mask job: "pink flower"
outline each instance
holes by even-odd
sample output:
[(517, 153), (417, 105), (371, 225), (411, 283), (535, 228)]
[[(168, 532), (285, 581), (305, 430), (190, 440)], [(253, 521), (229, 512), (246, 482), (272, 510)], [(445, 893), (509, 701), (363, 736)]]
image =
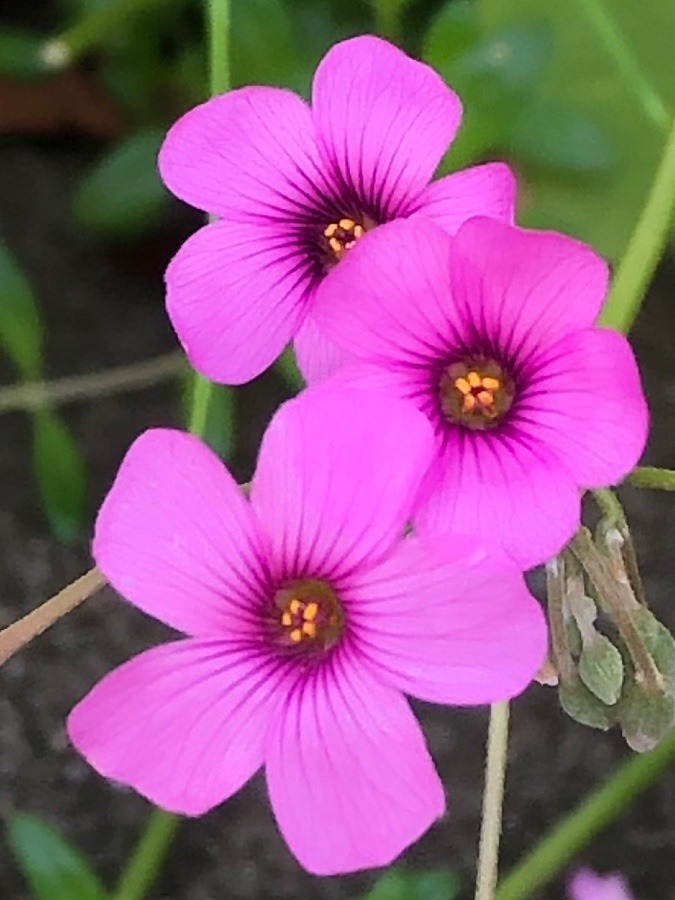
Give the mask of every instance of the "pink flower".
[(581, 869), (574, 874), (568, 883), (568, 894), (569, 900), (635, 900), (623, 876), (613, 874), (599, 875), (588, 869)]
[(325, 376), (344, 361), (344, 354), (325, 336), (311, 312), (318, 283), (331, 284), (330, 273), (363, 233), (390, 219), (424, 213), (452, 233), (468, 217), (477, 213), (512, 220), (515, 188), (512, 174), (505, 164), (486, 164), (429, 182), (461, 119), (461, 102), (430, 67), (411, 59), (393, 45), (372, 36), (361, 36), (335, 45), (320, 62), (313, 81), (311, 109), (298, 95), (273, 87), (247, 87), (219, 96), (189, 111), (171, 128), (160, 152), (159, 165), (164, 183), (181, 199), (220, 218), (199, 231), (185, 243), (167, 269), (167, 307), (172, 323), (194, 367), (218, 382), (243, 383), (269, 367), (292, 337), (304, 376), (311, 381)]
[(625, 336), (593, 325), (606, 293), (607, 265), (585, 245), (557, 233), (527, 231), (486, 219), (474, 219), (463, 225), (453, 240), (429, 220), (392, 222), (367, 236), (334, 273), (331, 293), (318, 291), (315, 314), (331, 336), (363, 363), (334, 377), (410, 400), (426, 413), (436, 433), (436, 460), (429, 483), (429, 496), (414, 521), (420, 533), (473, 532), (485, 547), (501, 546), (520, 566), (528, 567), (551, 557), (568, 541), (580, 521), (580, 489), (616, 483), (636, 464), (646, 441), (648, 416), (634, 357)]
[(431, 430), (422, 415), (405, 403), (351, 391), (319, 388), (284, 406), (275, 416), (264, 439), (248, 500), (214, 454), (195, 437), (167, 430), (147, 431), (130, 449), (98, 517), (93, 549), (96, 562), (115, 588), (139, 608), (188, 636), (138, 655), (105, 677), (72, 712), (67, 725), (74, 745), (101, 774), (130, 785), (163, 808), (199, 815), (232, 795), (264, 764), (271, 802), (282, 834), (302, 864), (314, 873), (325, 874), (387, 864), (444, 812), (444, 792), (421, 731), (402, 693), (444, 703), (477, 704), (511, 696), (524, 689), (545, 655), (546, 633), (542, 613), (515, 570), (493, 562), (466, 541), (400, 537), (434, 449)]

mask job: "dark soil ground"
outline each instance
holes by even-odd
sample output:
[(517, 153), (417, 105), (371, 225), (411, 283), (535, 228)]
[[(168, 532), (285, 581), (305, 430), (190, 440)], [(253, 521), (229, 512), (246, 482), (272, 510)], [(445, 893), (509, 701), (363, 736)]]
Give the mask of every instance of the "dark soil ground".
[[(133, 793), (108, 784), (89, 769), (67, 744), (63, 720), (74, 703), (111, 667), (164, 636), (161, 628), (105, 590), (11, 661), (0, 673), (0, 819), (5, 820), (16, 810), (33, 810), (55, 823), (87, 853), (108, 884), (113, 884), (143, 825), (149, 806)], [(7, 141), (0, 145), (0, 232), (32, 278), (45, 313), (49, 376), (76, 374), (149, 358), (176, 346), (162, 307), (161, 266), (181, 237), (137, 250), (109, 247), (81, 233), (69, 219), (69, 201), (78, 176), (92, 156), (86, 147)], [(271, 817), (262, 780), (258, 779), (212, 814), (183, 824), (152, 897), (168, 900), (256, 900), (357, 897), (374, 875), (317, 880), (302, 871), (284, 846)], [(561, 714), (554, 691), (535, 685), (514, 704), (503, 850), (503, 868), (511, 866), (536, 840), (629, 754), (618, 735), (586, 730)], [(46, 527), (31, 476), (29, 420), (19, 412), (0, 419), (0, 626), (28, 611), (91, 565), (85, 535), (76, 547), (60, 546)], [(448, 792), (448, 814), (403, 859), (410, 867), (451, 866), (470, 882), (476, 851), (482, 783), (482, 750), (487, 719), (486, 710), (454, 710), (419, 705), (419, 712)], [(621, 869), (629, 877), (640, 900), (671, 900), (675, 895), (675, 766), (584, 852), (582, 860), (600, 869)], [(110, 482), (129, 442), (151, 425), (179, 425), (178, 385), (170, 383), (144, 392), (75, 405), (65, 411), (91, 467), (92, 514)], [(673, 419), (675, 396), (673, 265), (664, 264), (634, 333), (654, 420), (647, 462), (675, 466)], [(649, 595), (658, 616), (674, 628), (675, 498), (634, 491), (625, 494)], [(239, 436), (235, 465), (237, 477), (247, 479), (263, 428), (284, 393), (283, 383), (268, 375), (239, 392)], [(1, 846), (0, 899), (20, 900), (28, 894), (6, 846)], [(539, 897), (562, 898), (561, 888), (549, 887)], [(1, 381), (11, 381), (10, 368), (0, 370)]]

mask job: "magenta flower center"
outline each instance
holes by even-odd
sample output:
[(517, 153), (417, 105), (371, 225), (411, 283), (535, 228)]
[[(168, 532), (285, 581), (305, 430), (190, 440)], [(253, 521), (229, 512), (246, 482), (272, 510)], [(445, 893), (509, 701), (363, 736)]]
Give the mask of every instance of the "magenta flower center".
[(274, 597), (273, 625), (276, 640), (283, 647), (297, 647), (306, 650), (325, 650), (335, 645), (341, 636), (344, 625), (344, 614), (340, 603), (332, 587), (323, 580), (309, 578), (292, 581), (277, 590)]
[(447, 367), (441, 378), (439, 389), (439, 395), (443, 414), (449, 421), (476, 430), (484, 430), (495, 426), (502, 420), (511, 407), (515, 394), (513, 381), (500, 364), (488, 358), (476, 358), (454, 363)]
[(327, 225), (323, 230), (324, 258), (326, 268), (330, 268), (340, 261), (346, 251), (352, 248), (360, 237), (374, 224), (368, 217), (364, 216), (362, 222), (351, 218), (344, 217)]

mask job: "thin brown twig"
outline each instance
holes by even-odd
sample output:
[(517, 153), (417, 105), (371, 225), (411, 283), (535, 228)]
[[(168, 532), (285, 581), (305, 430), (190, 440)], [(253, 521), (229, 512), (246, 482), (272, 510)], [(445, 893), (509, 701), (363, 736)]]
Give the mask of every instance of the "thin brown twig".
[(42, 407), (59, 405), (71, 402), (143, 389), (152, 386), (178, 374), (185, 366), (184, 357), (177, 351), (142, 362), (113, 368), (85, 375), (70, 376), (50, 381), (31, 382), (0, 388), (0, 414), (18, 410), (34, 410)]
[(97, 567), (95, 567), (86, 572), (38, 607), (20, 619), (0, 631), (0, 666), (24, 646), (42, 633), (63, 616), (70, 612), (104, 585), (107, 581)]

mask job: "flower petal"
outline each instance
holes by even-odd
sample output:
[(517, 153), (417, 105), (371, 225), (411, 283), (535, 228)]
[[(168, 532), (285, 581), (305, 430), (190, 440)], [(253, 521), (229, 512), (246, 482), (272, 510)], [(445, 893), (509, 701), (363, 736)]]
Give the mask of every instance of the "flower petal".
[(410, 58), (396, 47), (378, 38), (366, 35), (344, 41), (332, 47), (316, 69), (312, 91), (312, 108), (321, 150), (327, 161), (339, 172), (345, 188), (364, 203), (366, 210), (382, 221), (393, 217), (404, 203), (415, 196), (428, 182), (459, 125), (461, 117), (460, 100), (433, 69)]
[(308, 106), (292, 92), (273, 87), (244, 87), (213, 98), (187, 112), (170, 129), (160, 150), (158, 162), (163, 181), (176, 196), (199, 209), (237, 221), (271, 221), (287, 227), (289, 218), (322, 205), (330, 193), (316, 144), (314, 123)]
[(453, 242), (451, 267), (452, 295), (466, 332), (479, 328), (483, 338), (499, 348), (502, 355), (523, 359), (540, 348), (581, 327), (591, 326), (598, 314), (606, 293), (608, 273), (607, 264), (587, 245), (561, 234), (543, 231), (530, 231), (484, 218), (473, 218), (462, 226)]
[(630, 890), (624, 878), (618, 874), (599, 875), (589, 869), (579, 869), (568, 882), (568, 900), (635, 900), (634, 896)]
[(618, 482), (637, 464), (646, 442), (648, 429), (648, 413), (635, 358), (626, 337), (616, 332), (599, 328), (588, 328), (567, 335), (541, 356), (531, 388), (525, 392), (518, 407), (518, 427), (550, 445), (583, 487), (597, 487)]
[(451, 238), (436, 224), (420, 217), (392, 222), (365, 234), (317, 288), (313, 309), (316, 320), (331, 338), (360, 360), (385, 365), (404, 362), (419, 366), (447, 352), (456, 336), (452, 320), (454, 309), (450, 293)]
[(472, 535), (487, 549), (505, 552), (515, 564), (525, 569), (548, 560), (558, 552), (572, 536), (580, 521), (580, 494), (572, 474), (546, 446), (519, 434), (473, 433), (457, 429), (431, 471), (430, 478), (437, 477), (435, 489), (416, 514), (415, 523), (420, 534), (452, 534), (457, 532)]
[(405, 211), (406, 215), (419, 214), (429, 218), (453, 236), (466, 220), (476, 216), (484, 216), (512, 224), (514, 219), (516, 198), (516, 179), (509, 166), (501, 162), (495, 162), (475, 166), (447, 175), (430, 183)]
[(473, 541), (454, 534), (435, 538), (415, 537), (403, 540), (397, 550), (374, 568), (352, 579), (342, 593), (359, 647), (377, 668), (377, 674), (395, 687), (424, 700), (457, 704), (489, 703), (515, 696), (529, 684), (541, 665), (547, 650), (547, 629), (541, 608), (528, 592), (520, 572), (505, 560), (492, 559)]
[(311, 291), (312, 278), (308, 261), (302, 253), (289, 246), (287, 238), (268, 226), (245, 223), (233, 223), (221, 220), (199, 230), (185, 242), (169, 265), (166, 274), (168, 314), (188, 357), (196, 369), (215, 381), (238, 384), (251, 380), (267, 368), (280, 354), (302, 321)]
[(380, 684), (369, 673), (337, 657), (298, 685), (272, 725), (266, 749), (266, 770), (271, 801), (279, 827), (294, 854), (305, 868), (320, 876), (386, 865), (423, 834), (444, 810), (444, 793), (420, 729), (404, 698), (397, 692)]
[(177, 431), (159, 429), (147, 431), (137, 439), (126, 454), (113, 485), (98, 514), (93, 543), (94, 560), (113, 587), (137, 607), (174, 628), (192, 635), (240, 634), (249, 632), (256, 622), (250, 611), (267, 591), (267, 567), (263, 555), (263, 544), (251, 510), (237, 485), (215, 454), (195, 437)]
[(314, 577), (336, 578), (370, 560), (379, 558), (392, 546), (412, 514), (418, 490), (434, 451), (432, 430), (425, 417), (411, 405), (376, 393), (321, 384), (285, 404), (276, 414), (264, 436), (251, 488), (251, 503), (271, 542), (275, 578), (311, 573)]
[(317, 323), (310, 311), (301, 326), (299, 327), (294, 339), (294, 345), (298, 367), (308, 385), (315, 384), (325, 379), (351, 361), (352, 357), (343, 349), (329, 338)]
[(71, 712), (67, 726), (71, 741), (93, 767), (104, 776), (129, 785), (162, 808), (190, 815), (200, 815), (237, 791), (261, 766), (266, 732), (279, 699), (285, 675), (276, 663), (246, 644), (189, 639), (159, 646), (143, 653), (108, 674)]

